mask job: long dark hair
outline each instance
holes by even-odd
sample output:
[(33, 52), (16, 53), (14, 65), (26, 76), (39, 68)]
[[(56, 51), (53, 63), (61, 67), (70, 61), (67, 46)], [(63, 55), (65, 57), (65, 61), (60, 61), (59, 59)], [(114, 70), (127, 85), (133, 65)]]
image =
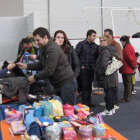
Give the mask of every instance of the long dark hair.
[(55, 40), (55, 39), (58, 33), (59, 33), (63, 34), (64, 38), (64, 42), (61, 47), (64, 52), (66, 51), (68, 46), (71, 46), (71, 43), (69, 41), (65, 32), (61, 30), (57, 30), (54, 34), (54, 42)]
[(126, 43), (129, 43), (129, 39), (128, 36), (125, 35), (121, 37), (120, 40), (121, 41), (125, 42), (126, 40)]

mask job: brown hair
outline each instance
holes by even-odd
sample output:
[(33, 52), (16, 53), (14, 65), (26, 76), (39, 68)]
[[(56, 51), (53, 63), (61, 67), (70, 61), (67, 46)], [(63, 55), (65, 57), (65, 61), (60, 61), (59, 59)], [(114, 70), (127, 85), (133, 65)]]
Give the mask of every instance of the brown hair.
[(65, 32), (61, 30), (57, 30), (54, 34), (54, 42), (55, 40), (55, 39), (58, 33), (59, 33), (63, 34), (64, 38), (64, 42), (61, 47), (64, 52), (66, 51), (68, 46), (71, 46), (71, 43), (69, 41)]
[(101, 38), (106, 41), (108, 41), (109, 46), (111, 43), (111, 38), (109, 36), (105, 35), (102, 36), (98, 39), (102, 39)]
[(33, 36), (39, 35), (42, 39), (43, 38), (45, 37), (45, 34), (49, 40), (50, 39), (50, 35), (47, 29), (42, 27), (38, 27), (40, 28), (35, 29), (33, 33)]

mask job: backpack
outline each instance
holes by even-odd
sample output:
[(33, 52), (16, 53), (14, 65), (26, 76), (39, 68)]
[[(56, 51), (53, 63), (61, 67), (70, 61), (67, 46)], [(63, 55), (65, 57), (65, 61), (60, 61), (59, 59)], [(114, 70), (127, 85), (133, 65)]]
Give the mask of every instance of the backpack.
[[(38, 60), (33, 60), (28, 57), (32, 54), (26, 52), (23, 54), (23, 58), (22, 56), (20, 61), (23, 63), (27, 64), (34, 63), (38, 62)], [(38, 71), (26, 70), (27, 69), (22, 69), (23, 73), (28, 77), (28, 76), (35, 75), (37, 72)]]
[(40, 140), (42, 136), (42, 134), (41, 127), (39, 125), (36, 121), (35, 117), (31, 114), (27, 113), (25, 113), (24, 119), (24, 123), (26, 126), (28, 135), (30, 136), (33, 135), (37, 135)]
[(43, 108), (42, 108), (40, 103), (34, 102), (33, 104), (34, 110), (35, 108), (34, 116), (37, 117), (41, 117), (42, 116)]
[(39, 104), (40, 102), (42, 109), (43, 107), (43, 116), (50, 117), (48, 116), (53, 116), (53, 108), (52, 104), (46, 101), (39, 101)]
[(56, 100), (49, 100), (48, 102), (52, 104), (53, 108), (53, 115), (54, 117), (63, 116), (64, 115), (62, 105), (60, 101)]

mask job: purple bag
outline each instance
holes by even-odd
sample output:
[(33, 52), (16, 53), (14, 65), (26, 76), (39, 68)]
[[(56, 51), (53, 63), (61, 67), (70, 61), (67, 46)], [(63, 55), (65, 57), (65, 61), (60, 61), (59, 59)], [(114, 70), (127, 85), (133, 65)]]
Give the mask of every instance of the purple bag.
[(79, 135), (80, 139), (88, 138), (92, 137), (92, 128), (88, 126), (82, 126), (84, 127), (80, 127), (79, 130)]
[(22, 113), (20, 111), (16, 111), (16, 115), (15, 112), (11, 111), (7, 112), (6, 113), (6, 123), (11, 124), (12, 121), (18, 121), (22, 120)]

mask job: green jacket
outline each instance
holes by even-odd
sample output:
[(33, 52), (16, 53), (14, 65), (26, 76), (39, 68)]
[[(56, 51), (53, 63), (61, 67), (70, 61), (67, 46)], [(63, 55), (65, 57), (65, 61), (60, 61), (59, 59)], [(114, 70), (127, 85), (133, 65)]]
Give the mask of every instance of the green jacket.
[(32, 64), (28, 64), (27, 67), (28, 70), (43, 70), (35, 75), (35, 80), (39, 80), (48, 78), (53, 86), (56, 87), (58, 87), (63, 84), (67, 82), (68, 81), (72, 80), (74, 78), (74, 74), (70, 65), (68, 61), (66, 56), (61, 48), (55, 43), (51, 40), (50, 40), (46, 46), (41, 48), (41, 54), (39, 62)]

